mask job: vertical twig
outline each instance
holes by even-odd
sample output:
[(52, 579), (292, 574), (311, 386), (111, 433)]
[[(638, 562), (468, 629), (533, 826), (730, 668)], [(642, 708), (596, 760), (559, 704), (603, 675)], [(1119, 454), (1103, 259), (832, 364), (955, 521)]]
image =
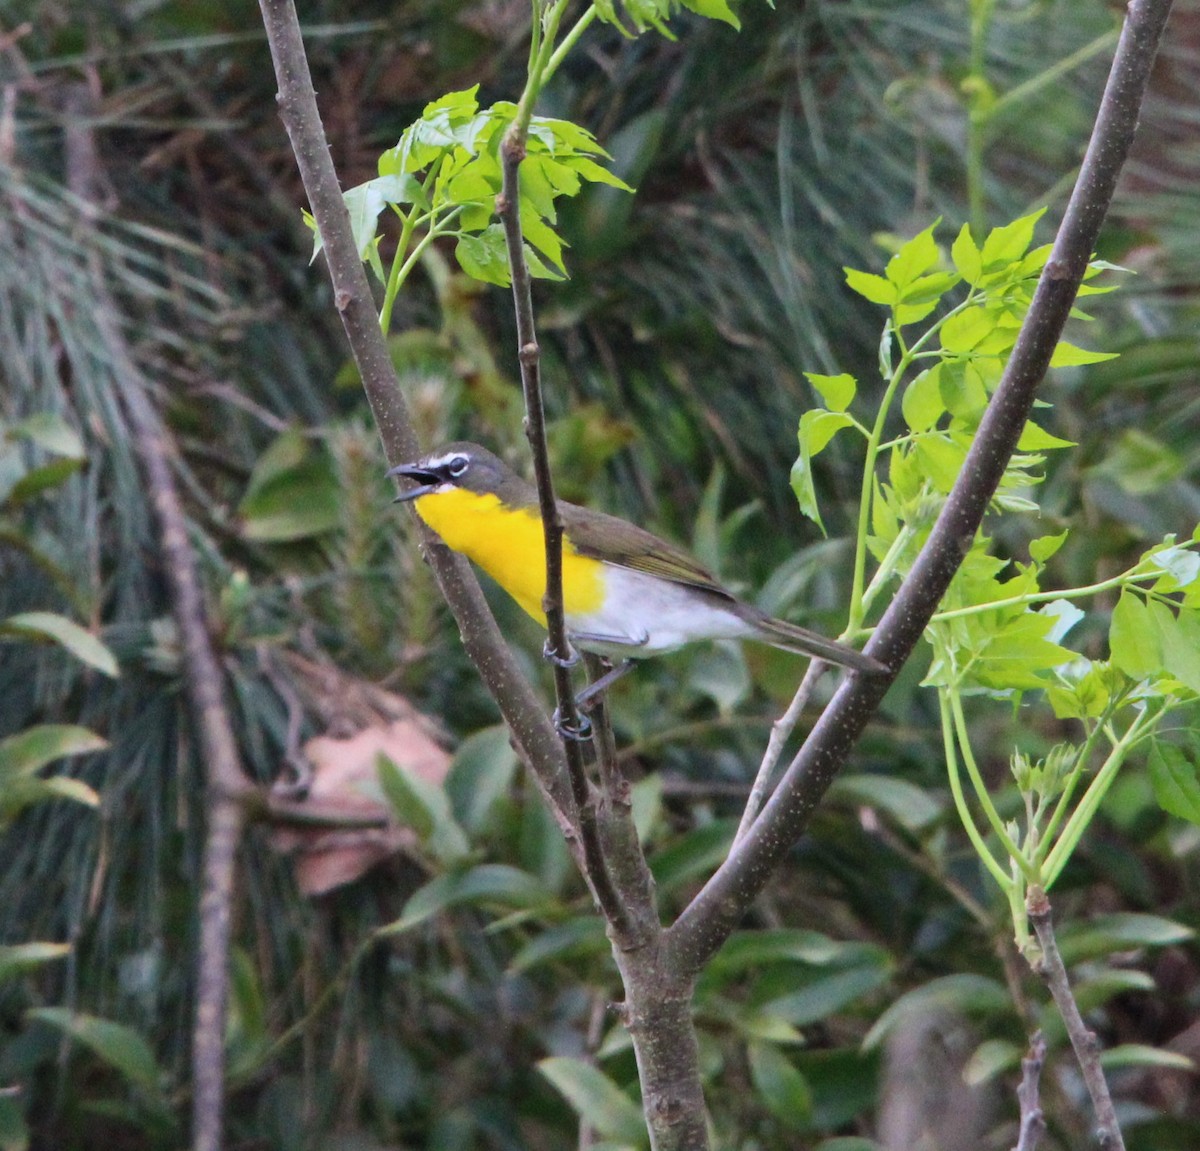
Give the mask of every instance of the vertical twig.
[(1097, 1137), (1100, 1145), (1108, 1151), (1124, 1151), (1124, 1143), (1107, 1083), (1099, 1059), (1099, 1047), (1096, 1035), (1086, 1026), (1070, 987), (1068, 977), (1055, 937), (1049, 900), (1041, 889), (1031, 889), (1027, 902), (1027, 910), (1043, 954), (1034, 968), (1046, 983), (1064, 1023), (1097, 1117)]
[(1018, 1142), (1013, 1151), (1035, 1151), (1040, 1140), (1046, 1129), (1045, 1119), (1041, 1108), (1039, 1091), (1041, 1074), (1046, 1056), (1046, 1044), (1042, 1032), (1038, 1031), (1032, 1036), (1028, 1053), (1022, 1061), (1022, 1079), (1017, 1089), (1020, 1118)]
[[(628, 783), (617, 769), (611, 731), (602, 699), (595, 710), (594, 730), (604, 790), (598, 798), (587, 777), (579, 741), (564, 737), (569, 774), (579, 805), (588, 877), (606, 920), (626, 994), (623, 1012), (635, 1049), (645, 1115), (653, 1151), (709, 1151), (696, 1033), (692, 1016), (692, 975), (664, 961), (653, 882), (633, 825)], [(554, 663), (558, 713), (567, 729), (578, 729), (580, 721), (568, 665), (571, 653), (565, 627), (562, 591), (562, 527), (549, 467), (531, 286), (520, 220), (519, 170), (526, 150), (519, 121), (506, 133), (501, 149), (503, 183), (496, 207), (506, 235), (517, 324), (519, 357), (526, 408), (526, 431), (533, 455), (546, 552), (546, 589), (543, 605), (549, 635), (547, 653)], [(599, 671), (598, 663), (589, 660), (589, 671)]]
[(519, 363), (526, 409), (525, 428), (532, 455), (545, 545), (546, 588), (542, 603), (548, 634), (546, 653), (553, 666), (558, 719), (564, 731), (563, 744), (569, 779), (579, 815), (584, 857), (590, 884), (607, 921), (620, 931), (628, 931), (629, 917), (621, 894), (611, 880), (600, 838), (596, 814), (596, 800), (586, 773), (581, 742), (571, 734), (580, 732), (583, 721), (575, 702), (570, 667), (574, 656), (566, 634), (563, 603), (562, 576), (563, 525), (555, 497), (548, 457), (540, 379), (540, 356), (533, 313), (531, 279), (525, 255), (520, 218), (519, 168), (525, 156), (525, 143), (514, 125), (505, 135), (501, 148), (503, 184), (495, 206), (506, 236), (517, 330)]

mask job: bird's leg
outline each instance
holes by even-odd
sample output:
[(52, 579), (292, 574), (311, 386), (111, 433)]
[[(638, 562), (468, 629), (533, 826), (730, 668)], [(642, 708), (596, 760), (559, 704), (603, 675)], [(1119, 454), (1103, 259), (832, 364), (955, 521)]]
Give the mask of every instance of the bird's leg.
[(601, 676), (592, 682), (575, 697), (576, 707), (582, 712), (589, 710), (599, 696), (606, 691), (617, 681), (634, 668), (634, 661), (627, 659), (614, 666), (604, 661), (608, 668)]

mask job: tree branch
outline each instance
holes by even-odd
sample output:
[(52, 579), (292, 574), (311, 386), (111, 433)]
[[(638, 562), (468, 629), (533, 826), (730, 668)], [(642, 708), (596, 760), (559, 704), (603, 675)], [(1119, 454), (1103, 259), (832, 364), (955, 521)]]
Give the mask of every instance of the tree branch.
[[(1170, 10), (1170, 0), (1132, 0), (1081, 171), (1028, 314), (1002, 378), (984, 416), (961, 473), (911, 571), (867, 645), (866, 652), (895, 670), (908, 658), (969, 549), (1023, 429), (1094, 248), (1132, 140), (1155, 53)], [(895, 677), (854, 675), (841, 685), (762, 813), (707, 884), (668, 931), (668, 943), (686, 970), (698, 971), (734, 928), (797, 838)]]
[(1022, 1079), (1017, 1089), (1017, 1095), (1020, 1111), (1020, 1120), (1018, 1142), (1013, 1151), (1036, 1151), (1037, 1145), (1046, 1130), (1046, 1122), (1041, 1108), (1039, 1092), (1040, 1078), (1046, 1055), (1046, 1044), (1042, 1032), (1038, 1031), (1032, 1036), (1028, 1053), (1022, 1061)]
[[(294, 151), (308, 200), (320, 232), (338, 308), (390, 465), (413, 460), (420, 451), (379, 323), (364, 268), (354, 243), (350, 224), (320, 116), (293, 0), (259, 0), (278, 83), (280, 112)], [(575, 801), (568, 786), (561, 746), (538, 698), (511, 656), (466, 560), (452, 553), (420, 524), (422, 546), (458, 625), (465, 649), (498, 706), (559, 823), (574, 845), (577, 822)]]
[(1107, 1083), (1099, 1059), (1099, 1049), (1096, 1035), (1085, 1024), (1071, 989), (1065, 967), (1054, 934), (1050, 903), (1044, 892), (1039, 889), (1031, 889), (1027, 902), (1027, 910), (1043, 954), (1035, 969), (1045, 982), (1063, 1020), (1097, 1117), (1097, 1137), (1101, 1146), (1112, 1151), (1124, 1151), (1125, 1146)]

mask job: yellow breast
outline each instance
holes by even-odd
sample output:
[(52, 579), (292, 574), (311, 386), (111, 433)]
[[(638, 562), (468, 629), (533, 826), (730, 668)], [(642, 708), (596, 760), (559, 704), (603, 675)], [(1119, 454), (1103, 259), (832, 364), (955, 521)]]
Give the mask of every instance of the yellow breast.
[[(542, 522), (535, 510), (504, 507), (496, 496), (454, 489), (420, 497), (413, 502), (420, 517), (450, 548), (465, 555), (481, 567), (515, 599), (526, 612), (544, 624), (545, 620), (541, 605), (545, 592), (545, 548)], [(604, 600), (603, 564), (580, 554), (564, 538), (563, 555), (564, 610), (569, 616), (596, 612)]]

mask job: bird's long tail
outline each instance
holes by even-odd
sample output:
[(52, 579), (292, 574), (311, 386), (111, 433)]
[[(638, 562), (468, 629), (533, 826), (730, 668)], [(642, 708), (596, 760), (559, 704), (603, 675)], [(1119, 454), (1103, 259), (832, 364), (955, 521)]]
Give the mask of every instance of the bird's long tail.
[(882, 663), (852, 648), (811, 631), (764, 614), (755, 613), (751, 622), (757, 629), (763, 641), (777, 647), (822, 659), (831, 663), (857, 671), (879, 674), (888, 671)]

